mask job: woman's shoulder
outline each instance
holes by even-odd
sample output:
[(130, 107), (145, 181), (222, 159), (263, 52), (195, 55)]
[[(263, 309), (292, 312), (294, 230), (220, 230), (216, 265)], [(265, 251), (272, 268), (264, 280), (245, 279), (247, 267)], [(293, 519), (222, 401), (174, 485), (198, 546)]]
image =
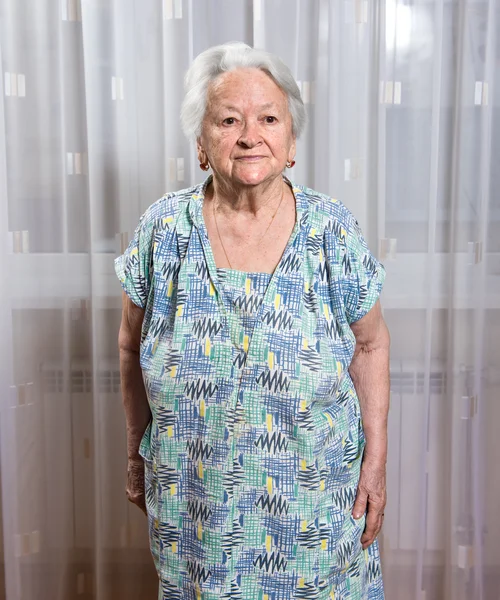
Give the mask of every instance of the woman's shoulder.
[(303, 185), (294, 185), (303, 195), (306, 202), (310, 220), (311, 220), (315, 229), (322, 230), (326, 233), (337, 233), (340, 237), (344, 237), (346, 232), (350, 233), (352, 229), (358, 226), (356, 219), (350, 210), (338, 199), (328, 194), (322, 193)]
[(142, 215), (140, 219), (140, 224), (142, 228), (161, 229), (170, 229), (174, 227), (179, 213), (182, 209), (186, 207), (190, 199), (198, 190), (199, 185), (188, 188), (172, 192), (168, 192), (151, 204)]

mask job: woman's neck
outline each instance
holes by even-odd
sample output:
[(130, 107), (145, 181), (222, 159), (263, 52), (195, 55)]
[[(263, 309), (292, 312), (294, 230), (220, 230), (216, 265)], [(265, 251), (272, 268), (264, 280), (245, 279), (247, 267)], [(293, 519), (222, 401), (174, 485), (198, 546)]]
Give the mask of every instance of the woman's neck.
[(267, 205), (271, 206), (280, 201), (285, 183), (281, 175), (271, 180), (255, 186), (236, 186), (232, 185), (226, 181), (220, 181), (214, 174), (214, 176), (206, 191), (206, 196), (210, 200), (215, 200), (219, 211), (225, 211), (230, 212), (234, 211), (251, 213), (255, 215), (258, 211)]

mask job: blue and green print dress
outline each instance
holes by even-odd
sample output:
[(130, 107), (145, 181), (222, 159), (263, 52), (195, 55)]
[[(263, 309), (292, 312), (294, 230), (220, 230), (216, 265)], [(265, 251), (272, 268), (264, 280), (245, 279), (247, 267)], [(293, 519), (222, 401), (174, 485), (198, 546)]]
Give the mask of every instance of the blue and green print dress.
[(145, 310), (139, 358), (153, 418), (139, 446), (145, 464), (146, 496), (151, 547), (160, 582), (159, 598), (165, 600), (348, 600), (382, 600), (384, 596), (378, 542), (363, 552), (360, 541), (366, 518), (354, 519), (352, 514), (365, 442), (356, 392), (348, 371), (356, 343), (350, 325), (368, 312), (379, 297), (385, 270), (370, 253), (355, 219), (341, 202), (301, 186), (292, 186), (296, 201), (296, 224), (280, 262), (272, 275), (216, 268), (203, 218), (202, 205), (208, 178), (203, 184), (163, 196), (144, 213), (126, 252), (116, 260), (116, 271), (123, 287), (134, 303)]

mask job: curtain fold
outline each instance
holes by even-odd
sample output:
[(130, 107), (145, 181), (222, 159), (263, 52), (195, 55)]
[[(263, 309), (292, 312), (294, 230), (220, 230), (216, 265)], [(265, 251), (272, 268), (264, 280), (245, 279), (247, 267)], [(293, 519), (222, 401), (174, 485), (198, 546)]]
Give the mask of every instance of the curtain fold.
[(497, 600), (500, 581), (498, 500), (500, 496), (500, 439), (498, 435), (500, 379), (500, 1), (494, 0), (137, 0), (0, 0), (0, 229), (1, 356), (0, 367), (1, 561), (6, 600), (132, 600), (155, 597), (157, 585), (148, 546), (146, 519), (125, 497), (126, 453), (125, 426), (121, 404), (117, 340), (121, 306), (120, 287), (113, 273), (113, 258), (125, 248), (143, 211), (165, 192), (184, 188), (202, 180), (194, 145), (183, 137), (179, 120), (184, 72), (196, 54), (213, 45), (237, 39), (279, 54), (292, 70), (306, 105), (308, 123), (290, 179), (341, 199), (355, 214), (375, 255), (386, 265), (387, 279), (382, 302), (392, 337), (387, 510), (381, 541), (387, 600)]

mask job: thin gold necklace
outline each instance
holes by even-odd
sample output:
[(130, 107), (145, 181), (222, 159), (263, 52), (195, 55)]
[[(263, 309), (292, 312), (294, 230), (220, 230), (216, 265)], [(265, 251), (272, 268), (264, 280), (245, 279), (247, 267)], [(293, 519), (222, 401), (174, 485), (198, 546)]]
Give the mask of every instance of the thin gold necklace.
[[(230, 268), (233, 269), (232, 265), (224, 245), (219, 229), (216, 216), (215, 201), (214, 197), (213, 204), (213, 211), (214, 219), (219, 240)], [(272, 217), (264, 233), (260, 238), (256, 244), (259, 245), (269, 230), (280, 207), (282, 203), (284, 196), (285, 187), (283, 185), (280, 201), (277, 208)]]

